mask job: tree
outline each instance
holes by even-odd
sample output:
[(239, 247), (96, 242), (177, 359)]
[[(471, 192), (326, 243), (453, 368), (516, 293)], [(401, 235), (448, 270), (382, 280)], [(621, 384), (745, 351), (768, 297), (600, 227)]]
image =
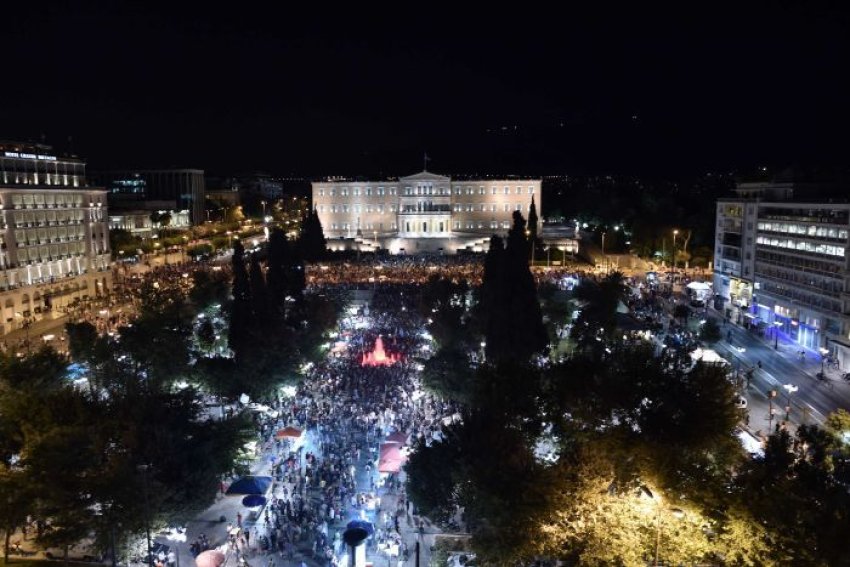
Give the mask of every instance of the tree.
[(68, 338), (69, 353), (74, 361), (86, 361), (91, 359), (94, 355), (94, 351), (98, 336), (96, 328), (89, 322), (84, 321), (79, 323), (66, 323), (65, 327)]
[(433, 274), (422, 288), (419, 307), (421, 315), (430, 322), (428, 326), (429, 331), (436, 341), (439, 348), (451, 345), (458, 347), (463, 343), (469, 343), (469, 330), (465, 324), (464, 317), (467, 313), (469, 287), (465, 279), (458, 282)]
[(317, 212), (314, 207), (302, 220), (301, 233), (299, 239), (299, 247), (305, 260), (309, 262), (315, 262), (321, 260), (327, 255), (326, 240), (323, 233), (323, 228)]
[(216, 338), (214, 326), (209, 318), (205, 318), (198, 327), (195, 335), (199, 346), (202, 351), (208, 354), (211, 352), (215, 345)]
[[(461, 422), (447, 428), (443, 441), (418, 446), (407, 470), (412, 499), (446, 523), (462, 508), (475, 550), (485, 562), (522, 562), (542, 557), (590, 565), (645, 565), (652, 556), (660, 507), (652, 502), (663, 498), (641, 496), (643, 486), (685, 511), (686, 525), (665, 527), (662, 539), (665, 562), (711, 562), (724, 555), (743, 564), (766, 563), (771, 556), (760, 525), (751, 521), (735, 495), (730, 495), (731, 470), (741, 462), (741, 449), (733, 433), (738, 417), (731, 401), (734, 391), (721, 368), (701, 365), (687, 373), (654, 356), (652, 345), (632, 346), (614, 344), (614, 353), (601, 364), (594, 353), (580, 353), (542, 373), (533, 366), (502, 362), (481, 367), (472, 380), (468, 404)], [(450, 463), (449, 473), (437, 467), (440, 462)]]
[(238, 363), (244, 357), (251, 340), (252, 310), (249, 279), (244, 257), (244, 248), (240, 240), (234, 242), (232, 261), (233, 283), (232, 291), (233, 295), (230, 314), (229, 325), (229, 345), (235, 354)]
[(575, 290), (574, 297), (581, 302), (580, 313), (571, 331), (571, 335), (581, 347), (594, 349), (605, 345), (600, 341), (604, 339), (608, 342), (614, 340), (617, 332), (617, 312), (620, 304), (626, 300), (628, 295), (628, 290), (624, 283), (623, 273), (618, 272), (612, 272), (599, 281), (584, 278)]
[(525, 233), (525, 222), (521, 214), (515, 210), (513, 216), (514, 224), (508, 235), (507, 246), (502, 248), (500, 239), (494, 236), (491, 240), (491, 246), (485, 259), (484, 276), (481, 292), (481, 308), (478, 313), (485, 313), (484, 328), (486, 340), (486, 353), (489, 360), (504, 358), (526, 361), (535, 353), (543, 353), (548, 343), (548, 339), (537, 297), (535, 283), (527, 262), (527, 251), (528, 243)]
[(267, 285), (270, 299), (270, 303), (276, 314), (284, 317), (286, 313), (286, 298), (290, 289), (288, 269), (289, 247), (284, 232), (277, 227), (270, 233), (267, 260)]
[(713, 343), (721, 339), (721, 330), (717, 322), (714, 318), (707, 318), (700, 331), (700, 336), (705, 342)]
[(673, 310), (673, 318), (679, 320), (682, 325), (685, 325), (690, 314), (690, 310), (688, 306), (680, 303), (676, 304)]
[(471, 395), (473, 373), (470, 367), (469, 357), (464, 349), (450, 346), (446, 346), (441, 348), (423, 363), (422, 379), (424, 387), (435, 395), (444, 398), (463, 403), (469, 402)]
[(529, 247), (531, 251), (539, 247), (538, 228), (538, 219), (534, 195), (532, 197), (529, 209), (528, 222), (528, 238), (530, 246)]
[(192, 280), (193, 284), (189, 294), (189, 298), (197, 310), (202, 311), (215, 304), (221, 304), (225, 302), (230, 294), (228, 278), (224, 271), (215, 272), (210, 270), (195, 270), (192, 274)]
[(263, 330), (269, 330), (273, 321), (273, 314), (270, 308), (269, 296), (266, 284), (266, 280), (261, 268), (259, 260), (256, 255), (252, 255), (250, 267), (250, 293), (251, 305), (253, 312), (253, 321)]

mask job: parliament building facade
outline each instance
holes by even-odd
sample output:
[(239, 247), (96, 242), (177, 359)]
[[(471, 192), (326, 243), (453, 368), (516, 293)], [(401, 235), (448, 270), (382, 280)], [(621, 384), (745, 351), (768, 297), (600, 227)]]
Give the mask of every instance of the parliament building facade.
[(485, 250), (492, 234), (506, 234), (511, 225), (513, 211), (520, 211), (526, 219), (533, 201), (539, 214), (541, 203), (541, 179), (518, 179), (454, 180), (449, 177), (424, 171), (417, 174), (392, 180), (378, 181), (338, 181), (316, 182), (312, 185), (313, 204), (319, 216), (330, 249), (387, 249), (392, 253), (440, 252), (453, 253), (462, 249), (478, 251)]

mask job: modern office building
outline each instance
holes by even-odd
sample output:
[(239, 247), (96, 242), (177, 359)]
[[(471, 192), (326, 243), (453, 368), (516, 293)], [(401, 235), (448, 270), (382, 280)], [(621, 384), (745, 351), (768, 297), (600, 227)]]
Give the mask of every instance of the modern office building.
[(12, 142), (0, 142), (0, 335), (50, 315), (77, 299), (99, 296), (111, 288), (110, 254), (108, 232), (106, 190), (86, 186), (85, 163), (77, 157), (56, 156), (49, 146)]
[(794, 184), (747, 183), (738, 186), (737, 198), (718, 200), (714, 276), (715, 306), (736, 321), (760, 328), (768, 338), (776, 334), (813, 350), (826, 349), (837, 357), (843, 368), (850, 368), (850, 256), (850, 203), (813, 201), (796, 194)]
[(204, 171), (195, 169), (162, 169), (158, 170), (130, 170), (99, 172), (92, 176), (93, 180), (107, 189), (110, 201), (110, 207), (116, 210), (151, 210), (148, 206), (137, 207), (138, 201), (152, 201), (162, 203), (174, 203), (165, 208), (174, 217), (185, 211), (192, 224), (199, 224), (207, 220), (204, 212), (205, 202), (205, 186)]
[(454, 180), (450, 177), (424, 171), (411, 176), (379, 181), (335, 181), (315, 182), (312, 186), (313, 205), (317, 211), (330, 248), (370, 247), (387, 249), (392, 253), (440, 252), (452, 253), (463, 249), (485, 251), (491, 234), (505, 234), (511, 225), (513, 211), (520, 211), (526, 218), (531, 204), (534, 200), (539, 214), (541, 204), (540, 179), (500, 179)]

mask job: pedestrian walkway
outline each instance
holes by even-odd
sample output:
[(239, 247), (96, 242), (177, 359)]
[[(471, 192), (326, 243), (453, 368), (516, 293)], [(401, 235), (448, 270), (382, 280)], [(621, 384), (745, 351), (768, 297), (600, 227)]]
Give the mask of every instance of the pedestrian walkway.
[[(404, 362), (409, 353), (420, 352), (423, 338), (415, 320), (394, 297), (383, 298), (379, 292), (373, 299), (372, 315), (359, 315), (356, 322), (342, 323), (338, 335), (348, 337), (349, 347), (344, 358), (333, 358), (313, 369), (293, 398), (272, 405), (277, 412), (262, 423), (261, 451), (250, 473), (274, 477), (265, 506), (252, 512), (242, 506), (242, 497), (222, 496), (203, 514), (187, 526), (186, 543), (178, 544), (180, 564), (193, 565), (193, 556), (188, 546), (204, 536), (210, 546), (225, 551), (228, 567), (247, 564), (256, 567), (321, 566), (348, 565), (348, 551), (342, 543), (342, 534), (350, 521), (366, 522), (373, 532), (365, 547), (367, 564), (395, 566), (414, 563), (417, 542), (420, 550), (419, 565), (427, 565), (438, 529), (416, 513), (404, 494), (404, 471), (391, 474), (377, 472), (379, 448), (391, 432), (405, 432), (400, 436), (408, 440), (432, 436), (456, 410), (450, 403), (435, 400), (419, 391), (414, 397), (418, 373), (417, 364)], [(359, 357), (365, 345), (372, 345), (380, 334), (385, 332), (385, 343), (400, 361), (388, 367), (373, 368), (361, 365)], [(304, 432), (294, 443), (278, 440), (275, 435), (289, 426)], [(397, 441), (399, 454), (405, 444)]]

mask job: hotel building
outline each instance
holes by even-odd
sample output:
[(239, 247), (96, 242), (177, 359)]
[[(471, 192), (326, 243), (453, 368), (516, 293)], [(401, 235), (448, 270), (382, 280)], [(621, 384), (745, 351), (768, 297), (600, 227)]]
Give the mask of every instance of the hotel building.
[(746, 183), (738, 186), (738, 198), (718, 200), (714, 274), (715, 306), (735, 321), (762, 328), (768, 338), (775, 334), (814, 350), (826, 349), (837, 357), (843, 369), (850, 369), (850, 272), (848, 264), (850, 241), (850, 204), (801, 199), (795, 196), (793, 184)]
[(0, 142), (0, 335), (50, 315), (77, 298), (95, 297), (107, 292), (111, 286), (110, 257), (105, 190), (86, 187), (85, 162), (75, 157), (55, 156), (48, 145), (11, 142)]
[(336, 181), (316, 182), (312, 184), (313, 205), (318, 213), (330, 249), (359, 248), (363, 249), (386, 248), (392, 253), (440, 252), (454, 253), (459, 250), (486, 250), (491, 234), (505, 234), (511, 226), (513, 211), (520, 211), (526, 219), (533, 199), (539, 215), (541, 204), (540, 179), (512, 179), (454, 180), (449, 177), (424, 171), (411, 176), (381, 181)]

